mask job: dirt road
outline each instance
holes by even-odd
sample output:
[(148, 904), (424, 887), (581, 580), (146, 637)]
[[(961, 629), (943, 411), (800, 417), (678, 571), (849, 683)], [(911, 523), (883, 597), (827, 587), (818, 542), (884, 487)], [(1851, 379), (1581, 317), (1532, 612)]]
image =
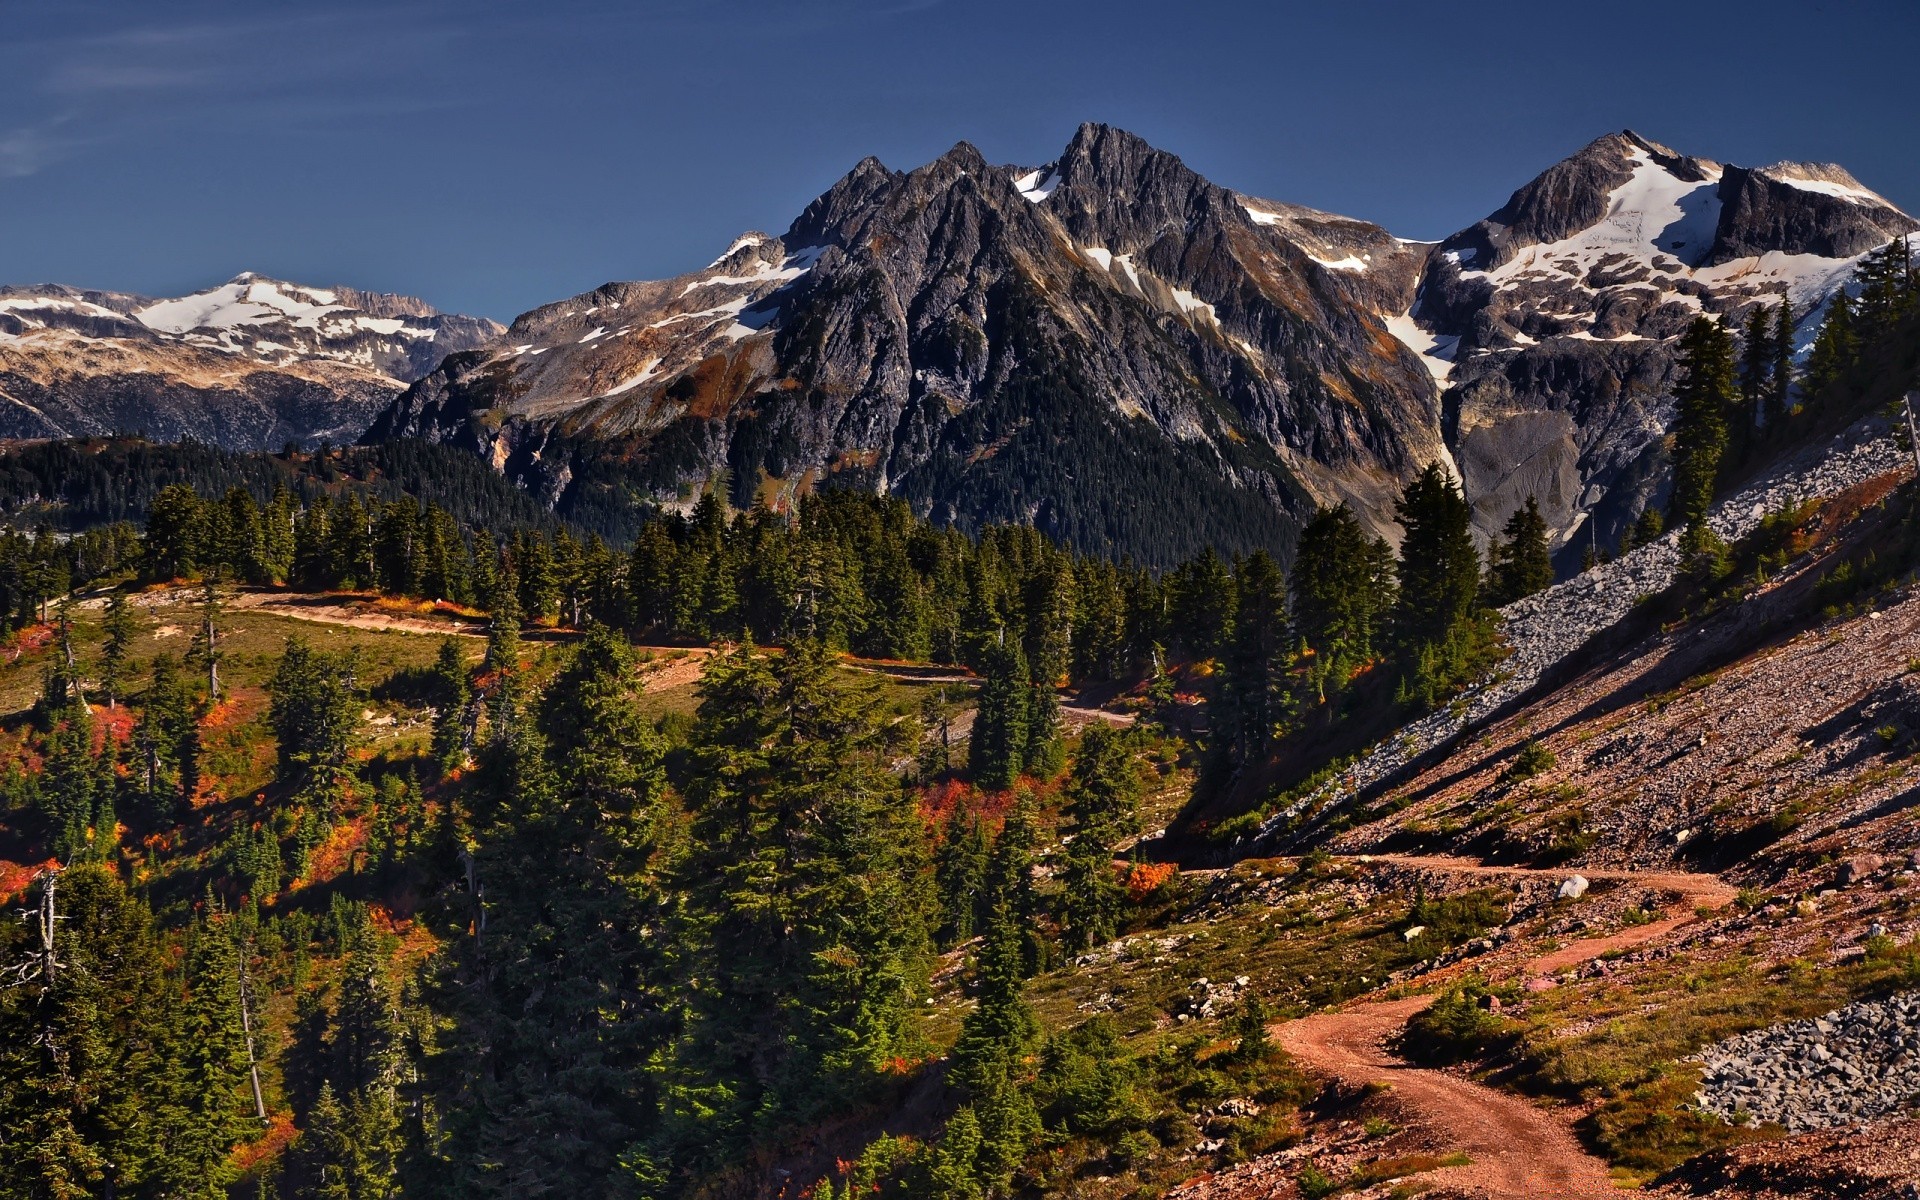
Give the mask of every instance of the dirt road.
[[(1431, 1004), (1432, 997), (1421, 996), (1389, 1001), (1359, 1002), (1339, 1012), (1315, 1015), (1276, 1027), (1279, 1042), (1308, 1069), (1346, 1085), (1387, 1084), (1408, 1121), (1424, 1127), (1473, 1160), (1468, 1165), (1429, 1173), (1423, 1180), (1500, 1200), (1582, 1199), (1619, 1196), (1603, 1162), (1585, 1152), (1562, 1121), (1519, 1098), (1445, 1072), (1412, 1067), (1387, 1049), (1409, 1018)], [(1693, 919), (1696, 906), (1718, 907), (1733, 899), (1734, 889), (1713, 876), (1673, 873), (1579, 870), (1589, 880), (1629, 882), (1678, 894), (1682, 900), (1660, 920), (1600, 937), (1578, 941), (1525, 962), (1524, 975), (1548, 975), (1613, 951), (1657, 941)], [(1374, 856), (1372, 861), (1471, 875), (1513, 878), (1535, 876), (1563, 879), (1575, 871), (1496, 867), (1439, 856)]]

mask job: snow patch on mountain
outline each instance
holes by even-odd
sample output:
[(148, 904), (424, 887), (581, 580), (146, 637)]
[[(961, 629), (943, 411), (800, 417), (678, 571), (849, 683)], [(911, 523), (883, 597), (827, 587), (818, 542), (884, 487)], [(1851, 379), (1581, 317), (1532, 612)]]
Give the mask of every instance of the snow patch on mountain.
[(1419, 356), (1437, 383), (1444, 386), (1451, 374), (1460, 338), (1456, 336), (1439, 335), (1422, 328), (1409, 312), (1383, 318), (1389, 333)]
[(1014, 178), (1013, 184), (1023, 197), (1037, 205), (1050, 197), (1060, 184), (1061, 178), (1057, 170), (1051, 166), (1026, 172)]

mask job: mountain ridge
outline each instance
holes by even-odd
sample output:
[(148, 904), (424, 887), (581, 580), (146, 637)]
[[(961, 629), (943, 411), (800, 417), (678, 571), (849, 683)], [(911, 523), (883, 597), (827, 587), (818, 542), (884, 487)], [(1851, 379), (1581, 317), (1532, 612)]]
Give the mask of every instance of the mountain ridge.
[(355, 440), (385, 403), (449, 352), (489, 343), (504, 330), (489, 320), (441, 313), (419, 299), (343, 287), (315, 288), (248, 272), (184, 297), (160, 298), (56, 284), (0, 287), (0, 414), (0, 436), (20, 438), (85, 436), (138, 431), (165, 441), (190, 437), (229, 449), (279, 449), (284, 443)]

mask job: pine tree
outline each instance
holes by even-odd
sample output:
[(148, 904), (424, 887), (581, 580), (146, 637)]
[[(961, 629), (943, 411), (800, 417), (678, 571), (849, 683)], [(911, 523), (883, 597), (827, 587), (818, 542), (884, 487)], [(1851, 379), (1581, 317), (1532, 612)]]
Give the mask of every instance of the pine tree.
[(1023, 645), (1030, 676), (1030, 688), (1026, 707), (1027, 729), (1021, 758), (1024, 771), (1043, 779), (1059, 774), (1065, 755), (1059, 732), (1060, 720), (1057, 687), (1070, 669), (1073, 601), (1071, 565), (1064, 556), (1052, 553), (1024, 585), (1022, 609), (1027, 620)]
[(1766, 420), (1770, 429), (1781, 430), (1790, 411), (1795, 372), (1794, 361), (1796, 323), (1791, 296), (1784, 296), (1776, 311), (1776, 318), (1771, 339), (1772, 362), (1766, 393)]
[(1770, 385), (1774, 358), (1773, 327), (1768, 307), (1755, 303), (1750, 310), (1740, 341), (1739, 378), (1740, 397), (1749, 412), (1758, 412)]
[(978, 1133), (970, 1134), (970, 1177), (976, 1186), (1000, 1195), (1040, 1129), (1039, 1121), (1026, 1091), (1027, 1061), (1039, 1037), (1039, 1023), (1020, 991), (1025, 973), (1024, 934), (1010, 905), (1002, 902), (989, 912), (981, 947), (976, 959), (978, 1004), (967, 1015), (952, 1053), (952, 1080), (967, 1090), (977, 1114)]
[(1472, 512), (1456, 481), (1439, 464), (1432, 464), (1406, 488), (1397, 510), (1404, 532), (1397, 568), (1398, 588), (1393, 624), (1400, 660), (1403, 698), (1429, 706), (1466, 682), (1477, 665), (1484, 638), (1479, 622), (1480, 564), (1470, 531)]
[(942, 920), (938, 934), (941, 945), (951, 946), (969, 940), (974, 934), (982, 902), (982, 893), (990, 855), (990, 845), (986, 830), (978, 815), (963, 801), (956, 801), (945, 824), (941, 841), (934, 857), (936, 889), (940, 900)]
[(1378, 651), (1381, 632), (1394, 598), (1390, 551), (1376, 539), (1370, 539), (1346, 507), (1320, 509), (1302, 531), (1290, 580), (1294, 629), (1309, 654), (1307, 675), (1316, 699), (1324, 702), (1330, 692), (1337, 692), (1355, 670), (1371, 661)]
[(1680, 381), (1675, 390), (1674, 475), (1669, 511), (1671, 523), (1684, 527), (1683, 548), (1691, 556), (1709, 547), (1715, 539), (1705, 523), (1710, 510), (1728, 437), (1727, 415), (1735, 395), (1732, 339), (1723, 326), (1706, 316), (1696, 317), (1681, 343)]
[(1503, 607), (1552, 585), (1553, 569), (1547, 543), (1547, 526), (1534, 497), (1529, 496), (1524, 506), (1511, 515), (1503, 530), (1503, 541), (1495, 545), (1490, 555), (1488, 588), (1490, 606)]
[[(684, 1076), (672, 1108), (721, 1107), (717, 1128), (750, 1112), (759, 1120), (796, 1119), (865, 1092), (889, 1061), (916, 1046), (913, 1013), (927, 982), (931, 909), (917, 807), (889, 772), (904, 731), (887, 716), (877, 697), (848, 683), (820, 644), (799, 642), (773, 664), (749, 647), (710, 660), (690, 749), (687, 795), (693, 811), (688, 905), (702, 932), (690, 966), (688, 1021), (679, 1051)], [(712, 1130), (680, 1126), (694, 1156), (715, 1154)]]
[(1073, 835), (1063, 855), (1061, 913), (1067, 947), (1078, 952), (1111, 939), (1115, 933), (1124, 895), (1113, 862), (1117, 840), (1139, 830), (1138, 802), (1142, 786), (1134, 759), (1134, 748), (1127, 734), (1097, 724), (1085, 732), (1066, 789), (1067, 811), (1073, 822)]
[(127, 682), (128, 655), (136, 629), (134, 615), (124, 592), (116, 589), (109, 598), (103, 617), (103, 628), (106, 636), (99, 682), (102, 695), (110, 709), (116, 709)]
[(1004, 905), (1023, 937), (1022, 961), (1025, 975), (1031, 976), (1041, 970), (1046, 960), (1046, 945), (1040, 933), (1041, 904), (1033, 876), (1033, 858), (1038, 835), (1034, 801), (1030, 791), (1016, 792), (1016, 799), (991, 847), (981, 890), (981, 912), (990, 913)]
[(230, 919), (223, 916), (195, 926), (188, 946), (186, 995), (172, 1026), (170, 1089), (158, 1101), (156, 1116), (167, 1150), (159, 1173), (164, 1195), (222, 1198), (235, 1176), (230, 1163), (230, 1149), (247, 1134), (252, 1107), (247, 1090), (247, 1055), (241, 1010), (239, 950), (227, 929)]
[(135, 769), (138, 773), (147, 817), (157, 823), (169, 822), (197, 791), (200, 742), (195, 700), (191, 685), (170, 656), (160, 653), (153, 661), (151, 680), (142, 698), (141, 717), (134, 731)]
[(267, 688), (270, 698), (269, 721), (276, 736), (280, 779), (292, 785), (297, 796), (327, 824), (335, 817), (350, 764), (350, 754), (358, 738), (361, 697), (359, 689), (357, 650), (335, 655), (314, 651), (304, 638), (294, 637), (287, 640), (282, 658)]
[(1017, 639), (1005, 638), (987, 648), (976, 712), (969, 743), (969, 769), (979, 786), (1000, 791), (1012, 786), (1027, 758), (1027, 739), (1032, 728), (1032, 719), (1028, 709), (1033, 693), (1025, 658)]
[(1286, 674), (1292, 641), (1288, 627), (1286, 582), (1279, 568), (1264, 551), (1257, 551), (1238, 566), (1235, 576), (1236, 609), (1230, 642), (1224, 652), (1224, 670), (1217, 728), (1227, 760), (1236, 769), (1258, 761), (1267, 752), (1285, 715)]
[(1859, 338), (1855, 326), (1852, 300), (1844, 288), (1835, 292), (1831, 298), (1807, 360), (1803, 394), (1809, 402), (1818, 403), (1853, 371), (1859, 357)]
[(473, 689), (459, 640), (450, 636), (442, 639), (434, 669), (438, 695), (430, 751), (434, 762), (444, 775), (465, 765), (470, 749), (469, 732), (472, 727), (469, 711), (473, 703)]
[(0, 1199), (19, 1200), (67, 1197), (159, 1195), (169, 1152), (154, 1101), (170, 1093), (171, 989), (149, 911), (104, 867), (86, 866), (42, 875), (31, 897), (37, 908), (29, 944), (6, 940), (10, 986), (0, 987), (0, 1169)]

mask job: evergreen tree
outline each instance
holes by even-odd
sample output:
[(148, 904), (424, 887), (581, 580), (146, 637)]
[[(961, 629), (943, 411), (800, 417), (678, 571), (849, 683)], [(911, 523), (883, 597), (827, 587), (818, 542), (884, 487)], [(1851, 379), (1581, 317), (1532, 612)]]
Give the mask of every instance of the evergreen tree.
[(459, 640), (450, 636), (442, 639), (434, 669), (438, 695), (430, 750), (433, 760), (442, 773), (449, 773), (464, 765), (470, 751), (469, 731), (472, 727), (469, 711), (473, 704), (473, 689)]
[(1774, 341), (1775, 326), (1769, 307), (1756, 303), (1751, 308), (1740, 339), (1738, 373), (1739, 397), (1749, 420), (1761, 415), (1772, 387), (1776, 352)]
[(1111, 939), (1116, 931), (1124, 893), (1113, 864), (1117, 840), (1139, 830), (1138, 802), (1142, 788), (1131, 740), (1125, 733), (1097, 724), (1085, 732), (1066, 788), (1067, 812), (1073, 823), (1073, 835), (1063, 855), (1061, 909), (1066, 942), (1070, 950), (1081, 951)]
[(1403, 697), (1429, 706), (1466, 682), (1477, 665), (1487, 637), (1479, 619), (1480, 567), (1470, 530), (1472, 512), (1456, 481), (1439, 464), (1432, 464), (1408, 486), (1396, 511), (1404, 530), (1397, 570), (1398, 590), (1393, 622), (1400, 660)]
[(969, 769), (979, 786), (1000, 791), (1012, 786), (1027, 758), (1027, 740), (1034, 724), (1028, 709), (1034, 696), (1025, 659), (1017, 639), (1004, 638), (986, 649), (983, 676), (969, 744)]
[(681, 1139), (693, 1139), (688, 1151), (711, 1155), (714, 1135), (749, 1117), (761, 1125), (800, 1118), (863, 1093), (889, 1061), (917, 1045), (913, 1014), (926, 983), (930, 918), (919, 817), (888, 771), (900, 732), (871, 693), (849, 686), (818, 643), (798, 643), (771, 665), (749, 646), (710, 661), (692, 742), (687, 784), (694, 821), (687, 873), (690, 910), (702, 931), (687, 987), (690, 1010), (681, 1045), (683, 1076), (672, 1103)]
[(126, 686), (129, 652), (136, 629), (134, 615), (124, 592), (116, 589), (111, 595), (104, 611), (103, 626), (105, 638), (99, 684), (102, 696), (110, 709), (116, 709)]
[(168, 1146), (154, 1101), (169, 1094), (171, 1006), (165, 964), (146, 908), (104, 867), (87, 866), (42, 875), (31, 899), (36, 903), (31, 941), (5, 940), (11, 986), (0, 987), (0, 1189), (0, 1200), (41, 1200), (52, 1197), (163, 1195), (160, 1179), (184, 1172), (169, 1169), (169, 1154), (192, 1155), (193, 1148)]
[(1712, 545), (1714, 537), (1705, 523), (1712, 502), (1728, 437), (1727, 415), (1735, 395), (1732, 339), (1723, 326), (1706, 316), (1696, 317), (1681, 343), (1680, 381), (1675, 390), (1674, 477), (1669, 513), (1672, 523), (1684, 527), (1683, 546), (1690, 556)]
[(241, 1009), (239, 952), (224, 916), (197, 924), (188, 945), (186, 997), (171, 1025), (169, 1088), (157, 1105), (156, 1122), (168, 1151), (158, 1173), (162, 1194), (221, 1200), (235, 1177), (230, 1160), (231, 1147), (247, 1136), (252, 1107), (247, 1090), (248, 1063)]
[(1380, 541), (1368, 537), (1353, 514), (1344, 507), (1320, 509), (1301, 533), (1290, 583), (1294, 628), (1308, 655), (1307, 677), (1317, 700), (1324, 701), (1330, 692), (1337, 692), (1355, 670), (1373, 660), (1380, 648), (1381, 631), (1392, 606), (1391, 552)]
[(1854, 370), (1859, 354), (1859, 337), (1854, 325), (1852, 300), (1844, 288), (1835, 292), (1831, 298), (1807, 360), (1804, 393), (1809, 402), (1819, 402)]
[(1511, 515), (1503, 530), (1503, 541), (1495, 545), (1490, 554), (1488, 586), (1488, 603), (1494, 607), (1502, 607), (1549, 587), (1553, 581), (1553, 569), (1547, 543), (1547, 526), (1534, 497), (1529, 496), (1524, 506)]
[(974, 935), (990, 856), (990, 845), (987, 832), (977, 813), (961, 800), (956, 802), (945, 824), (941, 841), (935, 855), (935, 880), (942, 916), (938, 937), (940, 944), (950, 946), (966, 941)]
[(1040, 933), (1041, 904), (1033, 876), (1033, 857), (1038, 835), (1034, 800), (1030, 792), (1021, 790), (992, 844), (983, 878), (979, 911), (984, 915), (1004, 906), (1023, 937), (1022, 961), (1024, 974), (1030, 976), (1042, 969), (1046, 960), (1046, 945)]
[(153, 821), (168, 821), (188, 803), (197, 790), (200, 743), (195, 697), (191, 685), (170, 656), (160, 653), (153, 661), (151, 680), (142, 698), (142, 712), (132, 737), (146, 815)]
[(267, 688), (270, 698), (269, 720), (277, 741), (280, 778), (294, 787), (296, 796), (328, 823), (335, 817), (350, 765), (350, 755), (358, 735), (361, 700), (359, 688), (357, 650), (335, 655), (315, 651), (303, 637), (288, 638), (280, 663)]
[(1265, 552), (1260, 550), (1240, 564), (1234, 579), (1238, 604), (1224, 664), (1218, 735), (1227, 760), (1236, 770), (1265, 756), (1285, 715), (1285, 683), (1292, 641), (1288, 627), (1286, 582), (1279, 568)]
[(1771, 340), (1772, 360), (1766, 395), (1766, 420), (1770, 429), (1781, 430), (1792, 406), (1791, 401), (1795, 375), (1794, 359), (1796, 322), (1791, 296), (1783, 297), (1776, 311), (1776, 318)]

